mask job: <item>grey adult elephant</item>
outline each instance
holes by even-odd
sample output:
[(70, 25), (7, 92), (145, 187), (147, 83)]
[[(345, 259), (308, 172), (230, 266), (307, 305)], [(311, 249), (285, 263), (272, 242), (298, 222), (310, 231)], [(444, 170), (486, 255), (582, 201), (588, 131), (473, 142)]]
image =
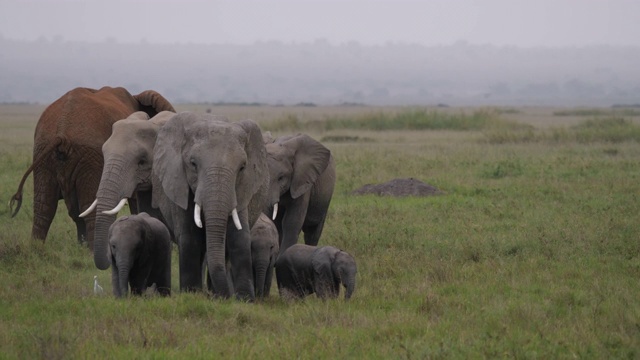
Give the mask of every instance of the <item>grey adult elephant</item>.
[(338, 298), (341, 283), (345, 288), (345, 299), (350, 299), (355, 290), (357, 268), (355, 260), (350, 254), (332, 246), (317, 247), (304, 244), (295, 244), (288, 248), (285, 252), (281, 254), (276, 262), (275, 268), (279, 291), (281, 296), (286, 297), (303, 298), (308, 295), (315, 293), (320, 298)]
[(309, 136), (304, 134), (281, 137), (272, 142), (265, 140), (270, 174), (269, 207), (265, 212), (271, 215), (278, 229), (280, 240), (280, 255), (292, 245), (297, 243), (299, 234), (303, 230), (305, 244), (314, 246), (318, 244), (323, 229), (336, 180), (335, 162), (329, 149)]
[(112, 282), (113, 294), (117, 297), (123, 297), (128, 294), (130, 285), (132, 295), (142, 295), (147, 288), (155, 284), (157, 292), (163, 296), (168, 296), (171, 292), (171, 239), (168, 229), (163, 223), (144, 212), (138, 214), (120, 217), (111, 225), (108, 234), (108, 241), (111, 249), (112, 275)]
[(86, 88), (75, 88), (67, 93), (47, 107), (41, 116), (35, 129), (33, 159), (32, 165), (27, 169), (16, 192), (11, 199), (11, 207), (15, 206), (12, 216), (16, 215), (21, 207), (23, 187), (29, 173), (33, 171), (33, 184), (34, 188), (32, 238), (45, 240), (56, 212), (59, 200), (64, 199), (70, 217), (75, 221), (78, 241), (88, 241), (89, 248), (93, 250), (94, 215), (81, 219), (78, 215), (90, 206), (96, 195), (103, 167), (102, 145), (111, 135), (113, 123), (137, 111), (143, 111), (151, 117), (164, 110), (174, 111), (173, 106), (157, 92), (148, 90), (132, 96), (125, 88), (104, 87), (98, 90)]
[(256, 297), (263, 298), (269, 296), (271, 287), (275, 262), (279, 253), (279, 244), (278, 233), (275, 224), (265, 214), (261, 214), (256, 222), (251, 229), (251, 253), (253, 268), (253, 278), (255, 286)]
[(132, 212), (145, 212), (157, 218), (162, 218), (159, 210), (152, 208), (151, 176), (153, 160), (153, 151), (159, 128), (177, 113), (169, 111), (162, 111), (149, 120), (148, 115), (142, 111), (131, 114), (127, 119), (120, 120), (114, 123), (112, 133), (102, 147), (102, 152), (104, 159), (104, 166), (95, 201), (89, 209), (79, 216), (85, 216), (95, 209), (94, 256), (94, 261), (97, 268), (103, 270), (107, 269), (110, 263), (108, 254), (107, 237), (109, 228), (114, 222), (117, 214), (127, 201), (133, 202)]
[(231, 292), (227, 279), (226, 260), (230, 260), (231, 276), (237, 297), (251, 301), (255, 299), (251, 259), (250, 230), (264, 207), (269, 181), (265, 148), (260, 129), (256, 123), (250, 120), (233, 123), (228, 122), (225, 118), (213, 115), (184, 112), (171, 118), (159, 131), (155, 145), (152, 178), (153, 202), (161, 211), (179, 246), (180, 288), (187, 291), (203, 289), (202, 267), (205, 257), (214, 295), (229, 298)]

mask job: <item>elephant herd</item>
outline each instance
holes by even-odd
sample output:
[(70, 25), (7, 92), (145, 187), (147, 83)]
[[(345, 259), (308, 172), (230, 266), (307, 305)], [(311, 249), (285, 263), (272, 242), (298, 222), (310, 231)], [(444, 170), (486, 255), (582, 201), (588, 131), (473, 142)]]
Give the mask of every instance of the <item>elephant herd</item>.
[[(218, 115), (176, 111), (163, 96), (151, 89), (134, 96), (123, 88), (104, 87), (98, 90), (83, 88), (73, 89), (49, 106), (43, 113), (35, 129), (33, 162), (24, 175), (11, 202), (14, 217), (20, 209), (24, 183), (31, 171), (34, 175), (34, 210), (32, 238), (45, 240), (60, 199), (65, 201), (69, 215), (76, 224), (78, 241), (87, 243), (93, 254), (96, 267), (102, 270), (112, 268), (113, 295), (140, 294), (153, 284), (160, 295), (169, 295), (171, 290), (171, 241), (178, 246), (180, 291), (201, 291), (206, 287), (216, 296), (227, 298), (234, 295), (239, 299), (249, 301), (269, 295), (274, 267), (280, 296), (298, 298), (314, 293), (319, 297), (337, 297), (341, 284), (346, 288), (345, 298), (350, 298), (355, 290), (356, 263), (352, 256), (332, 246), (317, 247), (325, 222), (336, 179), (335, 162), (329, 149), (307, 135), (301, 134), (273, 138), (250, 119), (233, 123)], [(133, 215), (116, 217), (127, 202)], [(304, 233), (305, 244), (297, 244), (300, 232)]]

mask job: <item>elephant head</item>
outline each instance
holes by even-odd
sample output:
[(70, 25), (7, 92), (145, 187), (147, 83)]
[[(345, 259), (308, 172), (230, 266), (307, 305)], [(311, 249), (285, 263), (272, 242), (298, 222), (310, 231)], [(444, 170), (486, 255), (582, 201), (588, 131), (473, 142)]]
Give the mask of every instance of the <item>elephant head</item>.
[[(193, 223), (204, 230), (206, 238), (206, 261), (214, 293), (225, 297), (229, 295), (225, 265), (225, 249), (229, 252), (235, 289), (241, 297), (254, 298), (253, 282), (251, 278), (250, 229), (257, 219), (262, 209), (268, 184), (266, 152), (258, 125), (250, 120), (233, 123), (214, 115), (183, 112), (170, 119), (159, 131), (154, 150), (153, 173), (153, 206), (159, 206), (168, 222), (174, 227), (190, 228)], [(185, 217), (190, 224), (178, 224), (184, 216), (171, 216), (181, 211), (186, 212), (189, 207), (194, 209), (192, 217)], [(182, 231), (177, 231), (178, 242), (181, 250), (189, 245), (185, 241), (199, 241), (192, 239), (182, 240)], [(181, 273), (185, 261), (198, 262), (198, 259), (184, 259), (181, 253), (180, 260)], [(191, 200), (195, 203), (193, 207), (188, 206)], [(233, 228), (227, 230), (228, 222)]]
[(339, 290), (339, 285), (342, 284), (345, 288), (345, 299), (349, 300), (355, 291), (357, 267), (355, 260), (351, 255), (341, 250), (331, 246), (325, 246), (317, 249), (312, 256), (312, 266), (316, 276), (315, 286), (314, 290), (319, 298), (330, 297), (337, 297)]
[[(127, 118), (113, 123), (112, 134), (102, 146), (102, 151), (104, 158), (104, 166), (95, 201), (92, 206), (79, 216), (83, 217), (87, 215), (94, 209), (98, 209), (95, 216), (94, 249), (94, 262), (98, 269), (107, 269), (110, 265), (108, 254), (107, 237), (108, 229), (115, 220), (117, 213), (137, 191), (141, 199), (143, 190), (150, 194), (151, 187), (151, 175), (153, 160), (153, 151), (158, 131), (175, 113), (170, 111), (162, 111), (150, 120), (145, 112), (135, 112)], [(150, 197), (147, 205), (141, 205), (139, 211), (150, 211)]]
[(290, 198), (295, 200), (304, 194), (309, 192), (329, 164), (331, 156), (330, 150), (317, 141), (305, 134), (279, 138), (272, 142), (265, 138), (269, 166), (270, 180), (268, 207), (273, 206), (272, 220), (276, 218), (279, 200), (288, 193)]

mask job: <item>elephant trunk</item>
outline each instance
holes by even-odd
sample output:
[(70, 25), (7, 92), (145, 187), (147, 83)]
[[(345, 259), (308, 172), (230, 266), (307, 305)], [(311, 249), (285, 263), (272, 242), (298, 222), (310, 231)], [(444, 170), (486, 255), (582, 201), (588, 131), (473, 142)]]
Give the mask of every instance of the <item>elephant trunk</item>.
[(206, 254), (207, 264), (214, 294), (221, 297), (226, 298), (230, 297), (230, 288), (227, 280), (225, 255), (226, 247), (226, 237), (228, 220), (232, 210), (236, 208), (235, 190), (232, 185), (236, 183), (230, 179), (221, 179), (219, 174), (207, 174), (206, 178), (209, 179), (204, 187), (199, 186), (195, 199), (196, 203), (201, 206), (204, 214), (206, 241)]
[[(105, 214), (104, 211), (112, 210), (121, 201), (123, 197), (129, 197), (135, 189), (135, 184), (130, 170), (126, 170), (125, 164), (122, 159), (116, 160), (109, 159), (105, 164), (103, 173), (96, 197), (97, 202), (95, 218), (94, 243), (94, 263), (98, 269), (105, 270), (109, 268), (110, 264), (108, 253), (108, 232), (110, 227), (115, 221), (117, 214)], [(130, 184), (133, 183), (133, 189)]]
[(342, 280), (346, 290), (345, 293), (345, 300), (346, 300), (350, 299), (353, 294), (355, 290), (356, 283), (355, 276), (356, 275), (355, 271), (349, 271)]
[(125, 262), (119, 259), (117, 264), (118, 270), (118, 284), (112, 284), (113, 287), (118, 286), (120, 291), (119, 294), (120, 297), (127, 297), (129, 290), (129, 279), (130, 271), (129, 264), (125, 264)]
[(254, 259), (254, 277), (256, 296), (261, 298), (265, 296), (267, 272), (269, 271), (269, 259)]

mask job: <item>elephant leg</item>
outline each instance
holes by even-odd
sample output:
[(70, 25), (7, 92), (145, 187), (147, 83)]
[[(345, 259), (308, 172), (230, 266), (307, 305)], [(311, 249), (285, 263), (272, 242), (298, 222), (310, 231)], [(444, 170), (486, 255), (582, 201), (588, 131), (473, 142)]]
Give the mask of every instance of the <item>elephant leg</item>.
[[(74, 187), (71, 191), (70, 199), (71, 203), (67, 202), (67, 206), (70, 212), (70, 216), (76, 223), (78, 231), (78, 239), (82, 237), (90, 249), (93, 253), (94, 238), (95, 234), (95, 212), (84, 218), (79, 218), (79, 214), (90, 206), (96, 198), (97, 191), (99, 186), (100, 177), (93, 174), (100, 174), (102, 169), (102, 164), (98, 167), (92, 164), (89, 166), (83, 166), (79, 168), (85, 170), (79, 175), (75, 176)], [(82, 165), (86, 164), (86, 161), (81, 163)]]
[(61, 190), (56, 180), (55, 173), (47, 169), (38, 168), (34, 170), (34, 215), (32, 229), (32, 237), (35, 239), (45, 240), (57, 210), (58, 205), (58, 201), (61, 197)]
[(321, 221), (317, 224), (307, 225), (303, 225), (302, 230), (304, 233), (304, 238), (305, 244), (313, 246), (317, 246), (319, 242), (320, 237), (322, 233), (326, 217), (323, 217)]
[[(152, 191), (135, 191), (136, 197), (136, 209), (137, 213), (144, 212), (148, 213), (150, 216), (160, 220), (165, 224), (164, 218), (161, 213), (160, 209), (152, 207)], [(133, 206), (131, 210), (133, 214)]]
[(269, 297), (270, 293), (270, 289), (272, 284), (273, 273), (274, 271), (273, 267), (269, 267), (265, 275), (264, 293), (263, 296), (265, 297)]
[[(77, 232), (77, 238), (79, 243), (83, 243), (87, 240), (86, 231), (86, 227), (84, 223), (84, 220), (78, 217), (80, 213), (80, 207), (78, 199), (77, 193), (74, 187), (65, 186), (62, 191), (65, 204), (67, 208), (67, 213), (69, 217), (73, 220), (76, 226)], [(59, 180), (64, 181), (64, 178)]]
[[(242, 223), (243, 230), (238, 231), (230, 220), (227, 229), (227, 242), (226, 247), (228, 250), (228, 255), (231, 265), (232, 282), (238, 298), (243, 300), (255, 298), (255, 291), (253, 281), (253, 268), (251, 258), (251, 241), (248, 223), (243, 220)], [(246, 216), (241, 216), (241, 219), (246, 219)]]
[(111, 267), (112, 269), (112, 289), (113, 295), (117, 297), (121, 297), (125, 295), (126, 294), (122, 294), (120, 288), (119, 283), (120, 285), (119, 276), (119, 271), (115, 262), (114, 260)]
[(190, 236), (183, 236), (178, 240), (179, 246), (179, 269), (180, 287), (181, 291), (201, 291), (203, 287), (203, 269), (202, 265), (206, 251), (205, 241), (195, 234), (190, 234)]
[(276, 271), (277, 284), (279, 292), (280, 297), (285, 298), (301, 298), (304, 296), (304, 292), (303, 287), (299, 283), (296, 277), (293, 273), (291, 269), (281, 269)]
[(150, 276), (151, 271), (151, 267), (149, 266), (145, 268), (132, 269), (129, 276), (129, 282), (132, 295), (142, 295), (146, 291), (147, 287), (148, 280)]
[(309, 194), (304, 194), (287, 206), (282, 217), (281, 232), (280, 255), (288, 248), (298, 242), (298, 238), (303, 226), (307, 211), (307, 207), (309, 199)]
[(141, 211), (138, 205), (139, 200), (137, 194), (137, 192), (134, 192), (131, 199), (128, 202), (129, 210), (130, 214), (137, 214), (141, 212)]
[(148, 280), (146, 285), (151, 286), (154, 282), (156, 285), (156, 291), (162, 296), (170, 296), (171, 292), (171, 270), (170, 257), (168, 261), (158, 261), (155, 263)]

